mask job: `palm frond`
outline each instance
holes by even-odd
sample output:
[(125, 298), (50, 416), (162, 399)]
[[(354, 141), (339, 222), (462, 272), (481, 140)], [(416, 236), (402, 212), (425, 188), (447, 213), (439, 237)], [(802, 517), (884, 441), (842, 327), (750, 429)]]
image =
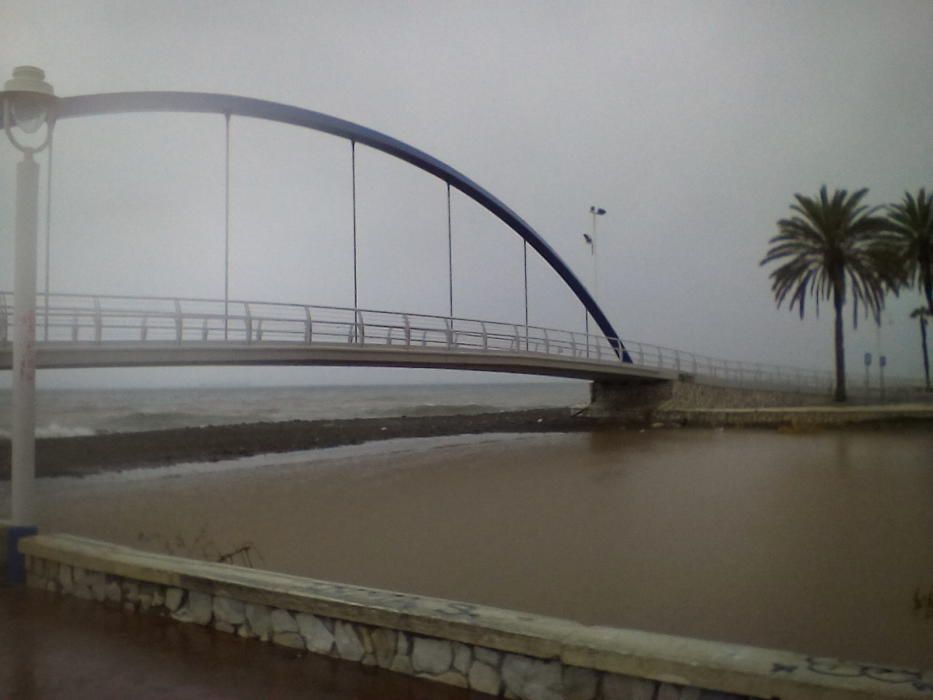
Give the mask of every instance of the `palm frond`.
[(933, 310), (933, 190), (928, 194), (925, 188), (921, 188), (915, 196), (906, 191), (900, 204), (890, 205), (887, 209), (887, 227), (893, 245), (897, 250), (903, 273), (904, 282), (915, 286), (925, 295), (929, 309)]
[(856, 322), (860, 305), (866, 315), (879, 315), (885, 292), (897, 288), (899, 278), (894, 273), (898, 266), (892, 264), (894, 245), (892, 241), (884, 244), (889, 221), (879, 214), (880, 207), (863, 204), (868, 190), (863, 188), (850, 193), (845, 189), (831, 193), (822, 185), (817, 196), (812, 197), (797, 193), (790, 208), (794, 215), (778, 220), (778, 233), (769, 240), (769, 248), (759, 265), (779, 264), (770, 275), (773, 293), (778, 307), (789, 301), (788, 307), (804, 315), (806, 297), (814, 297), (817, 312), (820, 299), (832, 299), (841, 306), (845, 301), (847, 288), (851, 289)]

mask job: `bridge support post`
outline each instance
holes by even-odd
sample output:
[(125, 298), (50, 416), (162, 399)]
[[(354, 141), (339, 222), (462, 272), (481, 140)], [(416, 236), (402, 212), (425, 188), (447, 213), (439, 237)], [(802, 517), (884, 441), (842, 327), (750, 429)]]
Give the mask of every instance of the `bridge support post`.
[(589, 416), (601, 418), (618, 418), (650, 420), (653, 413), (660, 405), (674, 397), (674, 381), (658, 380), (655, 381), (629, 381), (623, 382), (595, 381), (590, 384), (590, 403), (586, 411)]

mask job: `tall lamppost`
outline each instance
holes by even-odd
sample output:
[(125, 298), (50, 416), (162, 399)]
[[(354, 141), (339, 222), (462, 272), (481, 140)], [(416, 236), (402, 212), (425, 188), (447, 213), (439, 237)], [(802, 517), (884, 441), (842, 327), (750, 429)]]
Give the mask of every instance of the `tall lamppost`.
[(600, 207), (591, 206), (590, 211), (592, 218), (592, 232), (589, 241), (594, 264), (594, 293), (598, 301), (600, 295), (599, 282), (598, 252), (597, 249), (597, 218), (603, 216), (607, 213), (605, 209)]
[[(598, 257), (597, 252), (597, 217), (603, 216), (607, 213), (605, 209), (594, 205), (590, 207), (590, 212), (592, 216), (592, 223), (591, 234), (583, 233), (583, 238), (590, 248), (591, 255), (593, 259), (594, 279), (594, 295), (598, 302), (600, 296), (599, 291)], [(587, 342), (587, 355), (589, 355), (589, 314), (586, 313), (585, 318)]]
[[(15, 209), (14, 322), (12, 381), (12, 414), (11, 527), (8, 533), (8, 578), (15, 583), (23, 579), (22, 559), (17, 550), (18, 538), (36, 532), (36, 521), (34, 487), (35, 467), (36, 277), (39, 167), (33, 156), (48, 146), (54, 125), (54, 92), (41, 69), (30, 66), (19, 66), (14, 69), (12, 78), (6, 81), (2, 95), (4, 130), (12, 145), (24, 155), (17, 165), (16, 202)], [(45, 135), (36, 142), (24, 141), (19, 132), (29, 135), (38, 132), (43, 124), (47, 125)]]

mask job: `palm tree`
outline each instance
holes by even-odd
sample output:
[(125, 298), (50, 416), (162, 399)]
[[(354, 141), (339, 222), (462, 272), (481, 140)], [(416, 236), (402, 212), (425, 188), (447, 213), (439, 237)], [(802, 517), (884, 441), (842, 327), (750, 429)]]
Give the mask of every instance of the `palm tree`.
[(910, 318), (917, 318), (920, 324), (922, 348), (926, 390), (931, 392), (930, 368), (929, 363), (927, 337), (927, 327), (928, 321), (933, 315), (928, 308), (921, 306), (912, 311)]
[(888, 207), (888, 227), (894, 236), (903, 259), (903, 263), (908, 281), (914, 283), (926, 298), (928, 311), (933, 315), (933, 191), (928, 195), (922, 187), (915, 198), (906, 191), (902, 203)]
[(878, 208), (860, 204), (868, 190), (861, 189), (849, 195), (846, 190), (836, 190), (830, 199), (824, 185), (816, 199), (795, 193), (796, 203), (790, 206), (795, 215), (778, 221), (779, 233), (769, 240), (770, 248), (760, 265), (778, 261), (782, 263), (770, 275), (773, 291), (778, 308), (790, 294), (789, 308), (798, 307), (801, 319), (804, 315), (806, 296), (813, 296), (818, 316), (820, 299), (832, 299), (835, 315), (834, 333), (836, 382), (834, 401), (846, 401), (845, 369), (842, 313), (849, 286), (854, 304), (853, 319), (857, 325), (859, 303), (878, 323), (886, 291), (899, 289), (901, 273), (893, 246), (885, 235), (886, 219), (875, 215)]

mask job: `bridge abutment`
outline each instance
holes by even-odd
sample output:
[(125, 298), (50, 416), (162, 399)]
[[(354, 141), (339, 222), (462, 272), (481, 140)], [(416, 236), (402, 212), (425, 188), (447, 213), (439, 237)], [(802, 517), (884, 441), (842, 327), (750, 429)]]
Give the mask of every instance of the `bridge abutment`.
[(635, 381), (627, 382), (593, 381), (590, 386), (590, 403), (586, 410), (589, 416), (600, 418), (616, 418), (650, 420), (653, 414), (659, 407), (673, 398), (675, 381), (661, 380), (659, 381)]
[(594, 417), (638, 420), (648, 422), (657, 418), (656, 414), (703, 409), (736, 409), (769, 408), (822, 405), (829, 402), (830, 396), (827, 391), (817, 390), (810, 391), (748, 388), (696, 381), (692, 376), (684, 375), (677, 379), (652, 381), (648, 380), (623, 382), (600, 380), (591, 383), (590, 404), (587, 409), (587, 414)]

